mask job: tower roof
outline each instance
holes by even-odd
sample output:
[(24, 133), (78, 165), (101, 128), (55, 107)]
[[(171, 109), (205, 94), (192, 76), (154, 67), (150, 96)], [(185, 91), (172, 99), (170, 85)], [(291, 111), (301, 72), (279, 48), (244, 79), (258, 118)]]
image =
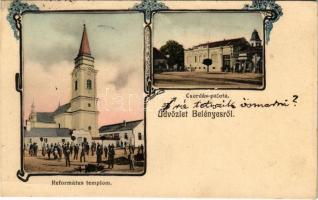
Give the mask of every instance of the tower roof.
[(81, 45), (79, 51), (78, 56), (86, 55), (87, 56), (91, 56), (90, 48), (89, 45), (88, 36), (86, 31), (86, 27), (84, 23), (83, 28), (83, 32), (82, 36)]
[(253, 29), (255, 30), (253, 32), (250, 40), (253, 41), (261, 41), (261, 40), (257, 31), (258, 30)]

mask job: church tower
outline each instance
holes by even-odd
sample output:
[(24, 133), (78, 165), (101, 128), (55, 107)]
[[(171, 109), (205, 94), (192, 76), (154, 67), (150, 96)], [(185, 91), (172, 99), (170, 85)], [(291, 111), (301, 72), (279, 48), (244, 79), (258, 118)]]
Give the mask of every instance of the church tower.
[(96, 78), (97, 70), (94, 69), (94, 58), (91, 54), (87, 32), (84, 23), (82, 38), (81, 43), (77, 57), (75, 59), (75, 66), (72, 72), (72, 96), (71, 103), (72, 121), (72, 125), (73, 129), (80, 130), (89, 131), (92, 137), (98, 136), (98, 132), (97, 121), (98, 117), (96, 91)]
[(257, 30), (254, 29), (254, 30), (251, 36), (250, 43), (252, 47), (258, 47), (262, 45), (261, 42), (262, 44), (262, 42), (257, 31)]

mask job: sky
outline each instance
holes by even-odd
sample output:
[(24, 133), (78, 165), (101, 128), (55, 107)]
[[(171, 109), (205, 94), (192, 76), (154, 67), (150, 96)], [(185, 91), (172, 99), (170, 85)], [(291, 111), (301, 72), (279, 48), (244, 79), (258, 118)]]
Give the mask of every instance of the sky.
[(74, 58), (77, 56), (81, 40), (83, 28), (83, 24), (86, 24), (91, 53), (95, 60), (95, 69), (98, 70), (97, 77), (97, 90), (99, 117), (98, 126), (132, 120), (143, 119), (143, 48), (143, 15), (138, 13), (105, 14), (81, 14), (51, 13), (49, 14), (27, 14), (23, 16), (22, 26), (24, 79), (24, 113), (25, 119), (29, 116), (31, 104), (34, 101), (36, 112), (51, 112), (55, 110), (60, 102), (61, 105), (69, 102), (71, 97), (71, 73), (74, 67)]
[(182, 12), (180, 13), (158, 13), (154, 15), (154, 25), (153, 29), (154, 35), (154, 47), (160, 48), (163, 45), (169, 40), (174, 40), (182, 44), (185, 49), (190, 48), (196, 45), (207, 42), (220, 41), (220, 40), (244, 37), (249, 41), (249, 40), (254, 29), (258, 31), (262, 40), (263, 36), (263, 19), (260, 13), (221, 13), (213, 12), (215, 13), (186, 13)]

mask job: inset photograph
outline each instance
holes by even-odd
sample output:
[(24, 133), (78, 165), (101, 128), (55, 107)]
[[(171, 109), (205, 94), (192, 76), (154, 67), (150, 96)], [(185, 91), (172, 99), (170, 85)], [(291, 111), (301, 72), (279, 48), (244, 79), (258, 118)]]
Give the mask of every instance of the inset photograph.
[[(23, 16), (23, 69), (24, 74), (23, 89), (23, 107), (24, 119), (23, 140), (23, 162), (24, 170), (28, 173), (44, 174), (48, 173), (61, 174), (88, 173), (134, 175), (142, 175), (145, 171), (145, 139), (143, 79), (144, 75), (143, 62), (143, 15), (138, 13), (79, 13), (30, 13)], [(132, 19), (135, 24), (130, 24)]]
[(153, 74), (154, 86), (160, 88), (173, 88), (177, 89), (188, 88), (235, 89), (264, 89), (265, 85), (264, 39), (263, 18), (260, 13), (252, 12), (218, 12), (159, 12), (154, 15), (153, 40)]

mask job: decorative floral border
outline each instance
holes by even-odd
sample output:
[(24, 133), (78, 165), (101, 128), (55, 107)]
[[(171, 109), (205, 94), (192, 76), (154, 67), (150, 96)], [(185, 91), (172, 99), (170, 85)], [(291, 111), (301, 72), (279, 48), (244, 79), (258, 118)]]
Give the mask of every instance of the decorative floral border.
[[(141, 4), (135, 4), (131, 10), (135, 11), (139, 11), (144, 13), (145, 28), (144, 29), (144, 90), (147, 95), (144, 100), (145, 105), (156, 96), (161, 94), (165, 92), (165, 90), (156, 88), (153, 87), (152, 70), (152, 34), (151, 25), (152, 21), (153, 13), (160, 11), (169, 10), (169, 8), (163, 3), (156, 0), (142, 0)], [(265, 14), (265, 38), (267, 44), (270, 39), (270, 34), (273, 28), (273, 24), (278, 21), (283, 14), (282, 9), (274, 0), (252, 0), (252, 5), (246, 4), (242, 10), (255, 10), (261, 12)], [(20, 48), (21, 46), (21, 40), (20, 36), (21, 26), (21, 16), (23, 12), (30, 11), (39, 11), (39, 8), (33, 4), (23, 3), (22, 0), (13, 0), (8, 8), (8, 12), (7, 19), (13, 31), (14, 37), (18, 40), (20, 40)], [(17, 73), (15, 78), (16, 84), (16, 89), (22, 97), (22, 77), (20, 73)], [(17, 173), (17, 177), (24, 182), (28, 181), (30, 174), (26, 174), (23, 169), (23, 161), (21, 164), (21, 169)], [(84, 174), (72, 174), (70, 175), (79, 176)], [(32, 174), (32, 176), (42, 175), (40, 174)], [(21, 144), (23, 144), (23, 137), (21, 140)], [(55, 174), (46, 174), (49, 175), (57, 175)], [(63, 175), (69, 175), (68, 173)], [(23, 126), (20, 127), (23, 129)]]
[(266, 17), (265, 20), (265, 38), (267, 44), (270, 40), (270, 34), (273, 28), (273, 24), (278, 21), (283, 14), (281, 6), (276, 3), (275, 4), (275, 0), (253, 0), (251, 5), (246, 4), (243, 9), (252, 10), (264, 10), (265, 12)]
[(142, 11), (144, 12), (145, 20), (146, 24), (151, 23), (152, 15), (152, 14), (154, 11), (167, 10), (168, 8), (165, 4), (161, 2), (157, 2), (157, 0), (141, 0), (143, 1), (139, 4), (135, 4), (133, 8), (131, 9), (136, 10)]
[(7, 19), (10, 24), (12, 29), (14, 33), (15, 38), (18, 40), (20, 39), (21, 18), (21, 14), (26, 11), (35, 11), (40, 9), (35, 5), (33, 4), (29, 5), (28, 3), (22, 3), (21, 0), (13, 0), (11, 3), (9, 8), (8, 9), (8, 14)]

